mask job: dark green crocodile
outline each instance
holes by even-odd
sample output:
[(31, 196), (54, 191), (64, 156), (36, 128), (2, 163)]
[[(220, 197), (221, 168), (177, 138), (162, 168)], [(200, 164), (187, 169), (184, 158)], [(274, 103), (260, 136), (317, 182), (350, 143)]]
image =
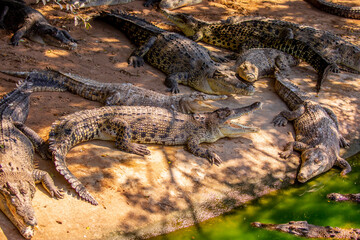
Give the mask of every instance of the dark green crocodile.
[(336, 71), (337, 67), (333, 62), (328, 60), (324, 57), (315, 49), (304, 41), (295, 39), (291, 30), (284, 28), (276, 34), (263, 31), (261, 31), (255, 27), (246, 25), (241, 22), (239, 23), (213, 22), (212, 23), (199, 20), (185, 13), (176, 13), (165, 10), (161, 10), (165, 15), (183, 31), (186, 36), (191, 37), (195, 41), (202, 41), (213, 45), (229, 49), (239, 53), (251, 48), (272, 48), (280, 50), (300, 59), (308, 63), (317, 71), (319, 75), (316, 88), (319, 92), (322, 83), (330, 71)]
[(326, 226), (319, 226), (310, 224), (306, 221), (290, 221), (289, 223), (281, 224), (267, 224), (258, 222), (254, 222), (251, 224), (253, 227), (262, 228), (269, 230), (274, 230), (278, 231), (292, 234), (297, 236), (309, 238), (332, 239), (360, 239), (360, 229), (356, 229), (352, 228), (348, 229)]
[(125, 35), (135, 43), (139, 48), (134, 51), (129, 59), (129, 64), (135, 67), (141, 67), (144, 63), (144, 59), (150, 64), (167, 74), (165, 81), (165, 85), (170, 88), (171, 93), (179, 93), (178, 83), (187, 85), (197, 90), (210, 94), (241, 94), (250, 95), (254, 93), (254, 86), (246, 84), (238, 80), (235, 75), (235, 72), (224, 66), (224, 64), (216, 63), (213, 59), (219, 60), (219, 57), (212, 53), (202, 46), (191, 40), (177, 33), (168, 32), (153, 25), (140, 18), (124, 13), (111, 13), (103, 12), (99, 18), (109, 23), (124, 32)]
[(324, 0), (304, 0), (320, 10), (324, 11), (331, 14), (347, 18), (360, 19), (360, 6), (354, 7), (350, 7)]
[(28, 239), (32, 238), (34, 234), (34, 228), (37, 224), (35, 213), (32, 204), (32, 200), (35, 193), (35, 182), (42, 182), (46, 190), (54, 197), (59, 198), (63, 197), (62, 191), (55, 186), (53, 181), (48, 173), (35, 168), (35, 164), (33, 159), (34, 149), (44, 158), (48, 158), (49, 154), (47, 146), (41, 138), (32, 130), (26, 126), (24, 124), (29, 112), (29, 97), (32, 92), (37, 91), (49, 90), (35, 85), (31, 82), (25, 81), (18, 86), (18, 88), (4, 96), (0, 101), (0, 203), (0, 209), (18, 229), (23, 236)]
[[(45, 37), (47, 41), (48, 40), (58, 40), (67, 47), (73, 49), (77, 47), (76, 40), (72, 38), (68, 32), (64, 30), (60, 30), (53, 26), (48, 23), (48, 22), (42, 14), (36, 10), (26, 5), (23, 0), (0, 0), (0, 28), (11, 30), (15, 32), (11, 39), (11, 43), (15, 46), (18, 45), (21, 38), (26, 37), (38, 42), (44, 43)], [(52, 39), (48, 38), (51, 37)]]
[(350, 201), (358, 203), (360, 203), (360, 193), (352, 194), (345, 194), (335, 193), (331, 193), (327, 195), (327, 198), (331, 200), (339, 202), (342, 201)]
[(210, 105), (202, 101), (227, 99), (227, 95), (208, 95), (198, 92), (194, 92), (190, 94), (172, 95), (171, 96), (163, 94), (147, 89), (135, 86), (130, 83), (103, 83), (81, 77), (73, 74), (60, 72), (52, 69), (42, 71), (23, 72), (9, 71), (0, 71), (0, 72), (14, 76), (26, 78), (25, 77), (29, 76), (34, 79), (48, 81), (52, 81), (64, 86), (69, 91), (87, 99), (97, 101), (109, 105), (145, 106), (161, 107), (185, 113), (190, 113), (197, 112), (209, 109)]
[(130, 153), (137, 154), (142, 156), (150, 154), (145, 145), (138, 143), (150, 143), (166, 145), (186, 145), (187, 150), (196, 156), (208, 159), (211, 164), (219, 165), (222, 161), (220, 157), (209, 149), (201, 147), (199, 143), (206, 142), (214, 142), (221, 138), (228, 137), (238, 137), (244, 133), (249, 132), (256, 132), (259, 128), (246, 126), (229, 121), (232, 119), (238, 118), (244, 114), (257, 110), (261, 105), (260, 101), (248, 106), (234, 109), (222, 108), (212, 112), (197, 114), (185, 114), (169, 110), (163, 108), (140, 106), (114, 106), (82, 111), (61, 118), (53, 124), (49, 136), (50, 149), (52, 150), (53, 159), (57, 170), (66, 178), (82, 199), (86, 200), (92, 204), (97, 205), (97, 202), (90, 194), (77, 178), (69, 171), (65, 162), (65, 158), (68, 151), (75, 145), (81, 142), (94, 139), (115, 140), (115, 146), (121, 150)]
[(340, 146), (345, 147), (349, 145), (339, 132), (339, 128), (337, 118), (332, 110), (308, 99), (305, 93), (301, 92), (299, 88), (286, 79), (282, 72), (276, 66), (275, 71), (275, 90), (278, 94), (288, 106), (290, 110), (283, 111), (274, 118), (273, 122), (275, 126), (285, 126), (288, 121), (293, 121), (296, 136), (296, 140), (287, 144), (284, 152), (280, 153), (281, 158), (287, 158), (294, 150), (301, 151), (301, 166), (297, 178), (299, 182), (303, 183), (316, 176), (330, 169), (335, 165), (342, 168), (341, 175), (345, 175), (351, 171), (351, 167), (348, 162), (339, 156)]

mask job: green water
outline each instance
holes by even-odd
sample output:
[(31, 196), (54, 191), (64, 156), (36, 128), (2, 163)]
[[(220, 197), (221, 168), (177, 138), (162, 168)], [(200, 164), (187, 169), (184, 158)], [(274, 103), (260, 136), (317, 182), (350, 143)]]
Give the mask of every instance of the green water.
[(229, 239), (233, 240), (240, 239), (252, 240), (267, 239), (304, 239), (290, 234), (250, 227), (250, 223), (256, 221), (267, 223), (285, 223), (294, 220), (294, 221), (305, 220), (312, 224), (326, 226), (328, 225), (346, 228), (360, 228), (360, 204), (346, 202), (338, 203), (329, 201), (326, 197), (327, 194), (332, 192), (347, 193), (360, 193), (360, 181), (359, 177), (360, 163), (360, 152), (347, 160), (352, 167), (352, 172), (346, 177), (341, 177), (338, 169), (333, 169), (308, 183), (295, 185), (288, 189), (279, 191), (272, 195), (264, 197), (221, 216), (206, 221), (195, 226), (179, 230), (169, 234), (152, 238), (152, 240), (162, 240), (166, 239), (173, 240), (193, 239), (208, 240)]

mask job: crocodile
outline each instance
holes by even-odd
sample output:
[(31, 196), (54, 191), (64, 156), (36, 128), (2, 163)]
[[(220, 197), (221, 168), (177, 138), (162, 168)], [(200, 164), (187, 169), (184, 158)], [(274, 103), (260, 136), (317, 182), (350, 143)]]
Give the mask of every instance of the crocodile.
[(162, 107), (168, 109), (172, 109), (184, 113), (192, 113), (207, 110), (211, 107), (208, 103), (203, 103), (203, 101), (216, 100), (222, 100), (228, 97), (225, 95), (208, 95), (198, 92), (194, 92), (190, 94), (174, 95), (167, 95), (143, 88), (135, 86), (130, 83), (102, 83), (73, 74), (54, 70), (51, 69), (40, 71), (24, 72), (10, 71), (0, 71), (1, 72), (10, 75), (24, 78), (28, 76), (37, 80), (42, 79), (45, 81), (52, 81), (64, 86), (69, 91), (87, 99), (97, 101), (107, 105), (147, 106)]
[(24, 124), (29, 112), (29, 98), (31, 93), (35, 91), (43, 91), (44, 89), (29, 82), (25, 81), (18, 86), (18, 88), (4, 96), (0, 101), (0, 204), (0, 209), (18, 229), (22, 236), (30, 240), (34, 234), (34, 228), (37, 224), (37, 220), (35, 214), (32, 204), (32, 200), (35, 193), (35, 183), (42, 182), (45, 189), (49, 192), (52, 197), (60, 198), (64, 197), (62, 191), (55, 186), (53, 181), (47, 172), (37, 169), (33, 158), (34, 152), (34, 148), (44, 159), (50, 155), (47, 146), (41, 138), (31, 129)]
[(360, 203), (360, 193), (352, 194), (345, 194), (335, 193), (331, 193), (327, 195), (327, 198), (334, 201), (350, 201)]
[(146, 2), (144, 4), (145, 7), (149, 7), (159, 3), (159, 8), (164, 9), (172, 10), (183, 7), (188, 6), (190, 6), (198, 4), (202, 2), (202, 0), (146, 0)]
[(114, 5), (125, 4), (135, 1), (133, 0), (74, 0), (67, 3), (69, 4), (76, 7), (77, 8), (85, 8), (97, 6), (102, 6), (107, 5), (109, 6)]
[[(357, 46), (328, 31), (317, 29), (309, 26), (296, 24), (291, 22), (259, 17), (230, 17), (225, 21), (221, 21), (212, 23), (217, 26), (220, 25), (245, 27), (252, 29), (256, 32), (282, 37), (292, 38), (304, 42), (308, 44), (325, 58), (327, 61), (336, 63), (341, 70), (356, 73), (360, 73), (360, 47)], [(197, 19), (189, 15), (182, 13), (172, 13), (169, 11), (163, 11), (169, 18), (172, 21), (188, 36), (195, 36), (195, 38), (201, 38), (202, 33), (207, 31), (209, 23)]]
[(199, 143), (206, 142), (214, 142), (221, 138), (228, 137), (238, 137), (242, 134), (248, 132), (257, 132), (259, 128), (242, 125), (230, 121), (255, 110), (261, 106), (261, 102), (256, 102), (251, 105), (234, 109), (225, 108), (221, 108), (211, 112), (192, 114), (185, 114), (169, 110), (163, 108), (143, 106), (106, 106), (101, 108), (83, 111), (68, 115), (61, 118), (52, 125), (49, 137), (50, 148), (57, 171), (65, 177), (82, 199), (89, 202), (94, 205), (98, 204), (82, 184), (69, 170), (65, 162), (65, 158), (68, 151), (75, 145), (81, 142), (94, 139), (115, 140), (115, 146), (123, 151), (143, 156), (150, 154), (145, 145), (139, 143), (150, 143), (166, 145), (185, 145), (188, 151), (196, 156), (208, 159), (211, 164), (219, 165), (222, 161), (220, 157), (211, 150), (201, 147)]
[(360, 19), (360, 6), (352, 7), (346, 6), (328, 1), (322, 0), (304, 0), (320, 10), (324, 11), (331, 14), (347, 18), (358, 19)]
[(281, 69), (287, 68), (293, 66), (299, 65), (299, 60), (290, 55), (276, 49), (268, 48), (258, 48), (254, 49), (250, 49), (242, 53), (237, 59), (236, 63), (234, 67), (239, 76), (243, 79), (249, 82), (253, 82), (263, 77), (273, 76), (273, 74), (275, 65), (276, 63), (278, 67), (281, 63)]
[(285, 148), (285, 151), (280, 153), (280, 157), (285, 158), (289, 157), (293, 150), (301, 151), (301, 166), (297, 178), (299, 182), (303, 183), (316, 176), (331, 169), (335, 165), (342, 168), (341, 175), (343, 176), (351, 171), (351, 167), (347, 161), (339, 156), (340, 147), (347, 147), (348, 145), (344, 137), (340, 134), (337, 117), (331, 109), (323, 106), (313, 101), (295, 85), (291, 83), (277, 67), (275, 67), (275, 91), (289, 107), (290, 111), (286, 110), (277, 115), (273, 120), (274, 126), (285, 126), (288, 121), (293, 121), (296, 136), (296, 140), (288, 143)]
[(274, 230), (278, 231), (292, 234), (297, 236), (309, 238), (335, 239), (360, 239), (360, 229), (352, 228), (348, 228), (350, 229), (335, 227), (325, 226), (319, 226), (310, 224), (306, 221), (292, 221), (282, 224), (268, 224), (257, 222), (250, 223), (253, 227), (262, 228), (269, 230)]
[(165, 85), (169, 88), (172, 93), (179, 93), (178, 83), (187, 85), (199, 91), (210, 94), (237, 94), (252, 95), (256, 89), (250, 84), (246, 84), (238, 80), (234, 72), (223, 64), (215, 62), (213, 59), (219, 61), (223, 59), (208, 50), (204, 47), (189, 39), (177, 33), (169, 32), (159, 28), (135, 16), (124, 13), (114, 13), (102, 12), (99, 18), (109, 23), (118, 28), (131, 40), (139, 47), (132, 54), (129, 59), (129, 64), (135, 67), (141, 67), (144, 63), (144, 59), (151, 65), (164, 72), (167, 76), (165, 80)]
[(0, 0), (0, 27), (5, 29), (10, 30), (15, 32), (11, 39), (11, 45), (18, 46), (20, 39), (24, 37), (28, 38), (37, 42), (44, 43), (44, 40), (49, 40), (50, 44), (60, 45), (56, 42), (60, 41), (62, 43), (60, 46), (67, 47), (74, 50), (77, 46), (76, 40), (72, 38), (66, 30), (62, 30), (55, 27), (50, 24), (41, 13), (34, 9), (28, 6), (21, 0)]
[(202, 41), (206, 43), (221, 47), (240, 53), (248, 49), (255, 48), (272, 48), (280, 50), (289, 54), (306, 62), (310, 65), (317, 71), (319, 75), (316, 88), (319, 93), (321, 85), (326, 78), (330, 71), (337, 71), (338, 67), (334, 62), (328, 60), (305, 41), (299, 40), (294, 38), (292, 30), (283, 28), (277, 35), (263, 31), (260, 31), (254, 27), (239, 23), (213, 22), (208, 22), (199, 20), (185, 13), (177, 13), (162, 9), (161, 12), (171, 21), (181, 29), (186, 36), (190, 37), (195, 41)]

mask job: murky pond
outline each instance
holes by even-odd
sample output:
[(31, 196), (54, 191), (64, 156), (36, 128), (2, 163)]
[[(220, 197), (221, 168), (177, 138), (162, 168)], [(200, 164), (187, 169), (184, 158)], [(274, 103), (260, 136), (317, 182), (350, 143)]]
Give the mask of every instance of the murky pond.
[(312, 224), (318, 225), (348, 228), (360, 228), (360, 205), (346, 202), (338, 203), (329, 201), (326, 197), (327, 194), (332, 192), (347, 193), (360, 193), (360, 152), (348, 159), (353, 169), (346, 178), (339, 175), (339, 169), (333, 169), (317, 178), (305, 184), (297, 184), (288, 189), (282, 190), (252, 202), (247, 205), (234, 210), (224, 215), (209, 220), (194, 226), (165, 235), (152, 238), (152, 240), (175, 239), (201, 239), (205, 240), (220, 239), (245, 239), (249, 240), (270, 239), (302, 239), (289, 234), (253, 228), (250, 223), (256, 221), (267, 223), (285, 223), (293, 220), (296, 221), (305, 220)]

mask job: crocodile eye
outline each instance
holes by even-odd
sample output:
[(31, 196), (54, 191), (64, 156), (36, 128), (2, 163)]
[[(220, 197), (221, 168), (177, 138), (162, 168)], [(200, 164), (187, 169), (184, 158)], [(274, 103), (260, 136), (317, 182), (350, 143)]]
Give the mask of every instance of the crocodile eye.
[(27, 193), (27, 189), (20, 189), (20, 193), (23, 195), (26, 195)]
[(321, 163), (320, 162), (319, 158), (317, 158), (313, 161), (317, 164)]

